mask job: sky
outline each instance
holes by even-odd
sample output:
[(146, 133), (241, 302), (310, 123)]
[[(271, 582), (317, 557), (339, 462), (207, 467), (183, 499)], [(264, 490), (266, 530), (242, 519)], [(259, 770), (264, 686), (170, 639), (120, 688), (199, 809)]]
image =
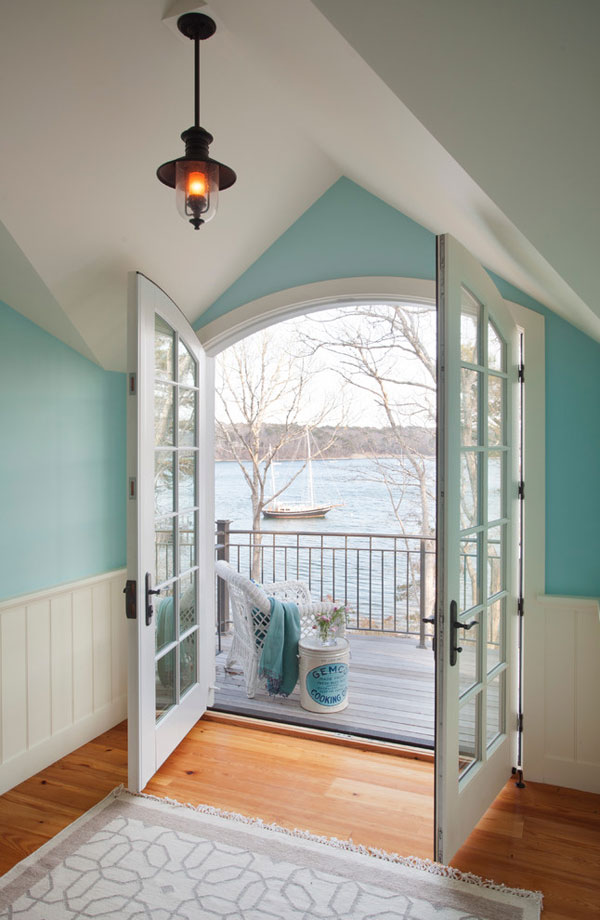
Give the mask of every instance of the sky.
[[(256, 388), (262, 349), (267, 348), (266, 374), (272, 369), (270, 384), (282, 383), (278, 390), (280, 398), (273, 400), (265, 419), (267, 423), (282, 423), (289, 407), (289, 396), (298, 378), (298, 355), (305, 354), (306, 383), (297, 420), (298, 424), (312, 425), (317, 418), (323, 424), (369, 427), (387, 427), (389, 423), (383, 409), (367, 388), (373, 385), (366, 374), (357, 372), (353, 366), (352, 357), (357, 351), (334, 343), (347, 341), (360, 342), (371, 347), (363, 350), (369, 361), (375, 361), (388, 380), (387, 387), (390, 397), (403, 424), (432, 426), (430, 393), (422, 387), (402, 385), (391, 381), (403, 381), (431, 385), (431, 378), (419, 359), (403, 352), (402, 346), (407, 341), (396, 335), (394, 348), (390, 348), (389, 323), (359, 315), (360, 307), (339, 307), (283, 321), (253, 335), (221, 353), (217, 359), (217, 390), (222, 384), (222, 374), (226, 372), (238, 399), (242, 398), (240, 375), (231, 371), (241, 353), (245, 355), (252, 383)], [(436, 334), (436, 311), (419, 305), (402, 305), (418, 322), (420, 340), (426, 353), (435, 360)], [(235, 400), (230, 391), (227, 404), (234, 421), (241, 421), (241, 413), (235, 410)], [(393, 308), (382, 304), (376, 313), (383, 317), (391, 315)], [(222, 403), (217, 397), (217, 419), (225, 420)], [(246, 383), (244, 390), (247, 398), (250, 392)], [(333, 348), (325, 347), (324, 343), (333, 343)], [(341, 374), (351, 379), (343, 381)]]

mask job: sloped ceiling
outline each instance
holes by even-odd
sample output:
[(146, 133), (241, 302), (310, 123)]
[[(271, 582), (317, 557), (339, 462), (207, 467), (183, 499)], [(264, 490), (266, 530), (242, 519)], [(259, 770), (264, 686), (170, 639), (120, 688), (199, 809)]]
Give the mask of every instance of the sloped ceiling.
[[(482, 0), (370, 0), (369, 4), (343, 0), (218, 0), (202, 7), (217, 19), (217, 34), (202, 47), (202, 123), (216, 136), (210, 152), (237, 170), (238, 184), (222, 195), (216, 219), (196, 233), (177, 215), (172, 194), (154, 178), (157, 165), (182, 153), (179, 133), (192, 123), (192, 45), (174, 29), (175, 16), (195, 6), (184, 0), (24, 0), (3, 6), (0, 45), (0, 155), (4, 167), (0, 187), (1, 252), (0, 297), (108, 369), (125, 370), (126, 272), (137, 268), (162, 285), (192, 322), (301, 214), (341, 175), (345, 175), (435, 232), (453, 232), (485, 265), (600, 338), (600, 305), (591, 280), (595, 263), (590, 228), (597, 216), (598, 180), (578, 143), (591, 144), (598, 129), (582, 98), (575, 101), (570, 94), (593, 77), (597, 63), (581, 40), (563, 41), (563, 70), (573, 76), (567, 93), (555, 79), (542, 113), (538, 105), (549, 64), (536, 42), (555, 42), (563, 20), (556, 13), (540, 38), (534, 27), (541, 7), (568, 7), (553, 0), (506, 0), (502, 5)], [(596, 18), (597, 5), (580, 0), (583, 17)], [(500, 34), (495, 7), (510, 8)], [(501, 80), (503, 44), (512, 48)], [(25, 275), (36, 297), (25, 297)], [(549, 161), (548, 146), (561, 140)], [(490, 39), (494, 54), (479, 47)]]

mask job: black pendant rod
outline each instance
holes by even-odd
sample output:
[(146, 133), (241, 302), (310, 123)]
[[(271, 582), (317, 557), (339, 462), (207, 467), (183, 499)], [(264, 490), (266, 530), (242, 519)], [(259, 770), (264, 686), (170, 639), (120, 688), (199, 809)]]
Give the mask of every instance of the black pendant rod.
[(194, 42), (195, 50), (195, 127), (200, 127), (200, 41), (197, 37)]

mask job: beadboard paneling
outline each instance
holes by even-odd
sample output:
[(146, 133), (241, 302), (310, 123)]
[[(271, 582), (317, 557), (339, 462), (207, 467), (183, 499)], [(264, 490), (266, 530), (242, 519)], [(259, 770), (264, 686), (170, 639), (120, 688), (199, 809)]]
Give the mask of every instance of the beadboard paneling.
[(120, 571), (0, 603), (0, 792), (5, 791), (126, 717), (127, 687), (126, 661), (127, 639), (123, 592), (126, 572)]
[(524, 672), (524, 763), (526, 779), (566, 786), (600, 794), (600, 724), (598, 718), (598, 702), (600, 698), (600, 607), (597, 599), (559, 597), (542, 595), (526, 609)]

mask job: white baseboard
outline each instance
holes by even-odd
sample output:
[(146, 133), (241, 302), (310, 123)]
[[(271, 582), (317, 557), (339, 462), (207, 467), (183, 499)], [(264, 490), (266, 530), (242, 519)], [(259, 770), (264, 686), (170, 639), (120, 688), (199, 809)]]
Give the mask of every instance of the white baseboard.
[(0, 794), (2, 794), (93, 739), (125, 719), (127, 715), (127, 696), (110, 703), (97, 712), (66, 728), (30, 749), (12, 758), (0, 767)]
[(541, 765), (541, 773), (525, 771), (525, 780), (561, 786), (588, 792), (600, 794), (600, 765), (596, 763), (585, 762), (555, 757), (546, 756)]

